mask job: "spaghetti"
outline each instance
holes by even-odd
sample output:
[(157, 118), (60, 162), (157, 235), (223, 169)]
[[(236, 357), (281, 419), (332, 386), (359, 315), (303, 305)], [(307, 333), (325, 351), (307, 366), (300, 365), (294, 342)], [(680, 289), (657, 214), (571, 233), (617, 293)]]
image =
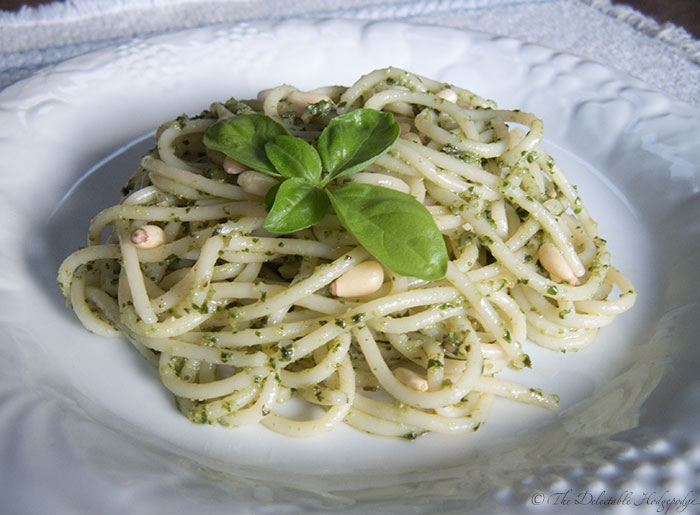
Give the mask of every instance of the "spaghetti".
[[(544, 124), (532, 114), (501, 109), (470, 91), (390, 67), (367, 74), (350, 87), (329, 87), (303, 93), (286, 84), (261, 93), (256, 100), (216, 103), (196, 117), (183, 116), (158, 128), (155, 148), (146, 155), (128, 183), (123, 201), (100, 212), (91, 222), (87, 246), (68, 257), (59, 269), (58, 282), (84, 327), (103, 336), (124, 336), (158, 368), (159, 379), (175, 395), (178, 407), (192, 422), (236, 426), (259, 423), (284, 435), (307, 437), (328, 431), (341, 422), (375, 435), (413, 437), (427, 432), (458, 433), (475, 431), (487, 418), (495, 396), (556, 410), (558, 396), (497, 378), (502, 369), (531, 367), (526, 340), (559, 352), (581, 350), (595, 340), (598, 330), (633, 305), (637, 294), (629, 280), (610, 264), (609, 254), (586, 207), (557, 164), (540, 147)], [(278, 180), (225, 158), (202, 145), (203, 132), (218, 120), (249, 113), (262, 113), (282, 124), (291, 134), (314, 144), (331, 118), (361, 108), (392, 112), (402, 132), (389, 151), (358, 173), (341, 178), (343, 182), (373, 184), (410, 194), (428, 209), (445, 241), (450, 259), (444, 279), (430, 281), (397, 275), (386, 268), (374, 290), (339, 297), (334, 282), (374, 259), (330, 212), (315, 226), (289, 234), (273, 235), (261, 228), (267, 214), (264, 196)], [(319, 416), (302, 420), (284, 414), (280, 407), (292, 399), (317, 406)], [(141, 237), (156, 242), (145, 246), (133, 234), (141, 228)]]

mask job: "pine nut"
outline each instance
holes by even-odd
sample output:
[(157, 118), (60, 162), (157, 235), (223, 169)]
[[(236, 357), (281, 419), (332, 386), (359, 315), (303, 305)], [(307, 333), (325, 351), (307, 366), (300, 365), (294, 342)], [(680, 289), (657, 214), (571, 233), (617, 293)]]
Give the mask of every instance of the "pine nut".
[(540, 246), (538, 254), (540, 264), (555, 278), (567, 282), (571, 285), (575, 285), (579, 284), (579, 280), (566, 262), (558, 249), (552, 243), (545, 243)]
[(159, 226), (153, 225), (145, 225), (134, 230), (130, 236), (130, 240), (135, 247), (141, 249), (149, 249), (157, 247), (161, 245), (165, 242), (165, 232)]
[(457, 94), (454, 90), (447, 88), (436, 93), (436, 97), (442, 98), (452, 103), (456, 103), (458, 99), (458, 95)]
[(394, 370), (394, 374), (397, 379), (405, 385), (414, 390), (422, 392), (427, 392), (429, 388), (429, 385), (427, 380), (410, 369), (399, 367)]
[(331, 285), (331, 293), (337, 297), (351, 298), (364, 296), (377, 291), (383, 283), (384, 279), (384, 271), (382, 266), (378, 261), (369, 260), (361, 263), (351, 269), (335, 280)]
[(247, 167), (241, 163), (227, 156), (223, 161), (222, 166), (225, 172), (232, 175), (236, 175), (239, 174), (247, 169)]
[(246, 192), (257, 196), (264, 197), (270, 189), (279, 182), (272, 177), (263, 173), (252, 170), (245, 170), (238, 175), (238, 185)]

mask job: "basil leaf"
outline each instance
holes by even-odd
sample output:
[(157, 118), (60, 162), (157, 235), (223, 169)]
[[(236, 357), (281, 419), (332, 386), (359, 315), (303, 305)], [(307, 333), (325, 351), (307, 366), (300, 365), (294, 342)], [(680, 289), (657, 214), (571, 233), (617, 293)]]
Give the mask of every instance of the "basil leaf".
[(270, 188), (264, 197), (264, 201), (265, 209), (269, 212), (274, 204), (276, 197), (278, 191), (282, 183), (278, 183)]
[(323, 218), (327, 212), (329, 203), (322, 189), (311, 184), (300, 178), (291, 178), (284, 181), (280, 186), (275, 197), (273, 205), (265, 220), (263, 227), (271, 233), (289, 233), (309, 227), (315, 224)]
[(268, 158), (265, 151), (265, 144), (280, 135), (289, 135), (287, 129), (277, 122), (267, 116), (259, 114), (246, 114), (232, 117), (218, 122), (209, 127), (205, 132), (203, 139), (205, 147), (222, 152), (227, 156), (251, 168), (276, 176), (280, 176)]
[(427, 280), (435, 280), (444, 277), (447, 268), (448, 256), (443, 238), (430, 214), (425, 207), (412, 196), (386, 188), (365, 184), (353, 184), (334, 191), (326, 192), (341, 222), (371, 254), (395, 273), (416, 277)]
[(321, 161), (317, 152), (310, 144), (299, 138), (291, 136), (284, 135), (280, 136), (276, 136), (272, 141), (268, 141), (265, 145), (265, 150), (267, 157), (276, 169), (282, 176), (287, 178), (296, 177), (301, 178), (313, 183), (317, 183), (321, 175)]
[(391, 114), (372, 109), (362, 108), (337, 117), (331, 120), (320, 136), (318, 142), (318, 150), (325, 170), (330, 173), (329, 178), (333, 178), (354, 173), (362, 169), (390, 148), (401, 133), (398, 125)]

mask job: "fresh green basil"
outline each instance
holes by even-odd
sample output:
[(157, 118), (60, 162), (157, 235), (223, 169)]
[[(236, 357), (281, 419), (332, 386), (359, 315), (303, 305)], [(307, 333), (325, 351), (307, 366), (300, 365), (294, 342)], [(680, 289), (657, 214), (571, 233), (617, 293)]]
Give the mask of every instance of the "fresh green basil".
[(265, 209), (269, 212), (274, 204), (276, 197), (278, 191), (282, 183), (278, 183), (270, 188), (266, 194), (264, 198)]
[(322, 219), (328, 211), (329, 203), (322, 189), (298, 177), (294, 177), (284, 181), (280, 186), (275, 196), (274, 203), (267, 216), (264, 223), (264, 228), (270, 232), (283, 234), (300, 230), (314, 225)]
[(318, 141), (318, 149), (324, 168), (329, 174), (330, 179), (354, 173), (364, 168), (371, 162), (389, 149), (397, 139), (401, 130), (391, 114), (371, 109), (358, 109), (332, 119), (323, 131)]
[(297, 177), (305, 180), (311, 183), (317, 183), (320, 179), (322, 168), (321, 161), (318, 153), (310, 144), (299, 138), (286, 135), (276, 136), (276, 137), (265, 144), (265, 151), (268, 158), (279, 174), (287, 178)]
[(326, 192), (341, 222), (372, 255), (394, 272), (427, 280), (435, 280), (444, 277), (447, 268), (448, 258), (445, 242), (432, 217), (425, 207), (412, 196), (390, 189), (368, 184), (352, 184), (337, 190)]
[(222, 152), (227, 156), (251, 168), (276, 176), (280, 175), (268, 158), (265, 149), (265, 145), (276, 137), (289, 134), (286, 128), (269, 117), (255, 113), (235, 116), (219, 121), (208, 128), (205, 132), (203, 140), (206, 147)]
[(333, 179), (360, 171), (389, 149), (399, 136), (400, 130), (391, 114), (369, 109), (359, 109), (332, 119), (320, 135), (316, 148), (299, 138), (292, 137), (284, 127), (267, 116), (256, 114), (242, 114), (214, 124), (205, 132), (204, 143), (208, 148), (219, 151), (251, 168), (286, 179), (269, 190), (264, 200), (268, 213), (263, 226), (268, 231), (281, 234), (297, 231), (314, 225), (322, 219), (332, 204), (341, 222), (372, 255), (395, 273), (431, 280), (439, 279), (445, 276), (448, 259), (445, 243), (432, 217), (425, 207), (412, 196), (382, 187), (364, 184), (353, 184), (330, 191), (325, 187)]

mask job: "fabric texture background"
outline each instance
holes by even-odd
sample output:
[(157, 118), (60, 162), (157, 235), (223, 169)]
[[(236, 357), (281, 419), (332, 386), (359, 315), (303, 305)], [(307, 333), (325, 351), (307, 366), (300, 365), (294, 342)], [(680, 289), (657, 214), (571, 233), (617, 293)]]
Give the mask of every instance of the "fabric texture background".
[(81, 54), (130, 40), (190, 28), (263, 20), (280, 20), (290, 18), (318, 19), (335, 18), (367, 20), (390, 20), (441, 25), (509, 36), (596, 61), (629, 74), (676, 98), (700, 107), (700, 42), (682, 29), (671, 24), (660, 25), (632, 8), (612, 4), (608, 0), (114, 0), (70, 0), (33, 7), (24, 7), (17, 12), (0, 11), (0, 89), (45, 67)]

